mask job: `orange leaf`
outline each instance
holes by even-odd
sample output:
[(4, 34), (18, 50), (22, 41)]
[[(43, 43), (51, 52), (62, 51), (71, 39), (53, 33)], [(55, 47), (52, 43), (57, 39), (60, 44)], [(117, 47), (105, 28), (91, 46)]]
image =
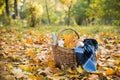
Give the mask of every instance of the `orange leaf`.
[(112, 75), (116, 72), (111, 68), (108, 68), (106, 71), (106, 75)]
[(32, 39), (28, 38), (26, 39), (26, 43), (31, 44), (33, 44), (34, 43)]
[(27, 55), (33, 58), (37, 57), (36, 56), (33, 50), (34, 49), (28, 49), (26, 53), (29, 54)]
[(75, 43), (77, 39), (76, 40), (76, 35), (75, 34), (71, 34), (69, 35), (65, 34), (62, 36), (64, 40), (64, 46), (68, 48), (72, 48), (75, 47)]
[(53, 61), (49, 61), (48, 64), (48, 66), (54, 68), (55, 66), (55, 62)]

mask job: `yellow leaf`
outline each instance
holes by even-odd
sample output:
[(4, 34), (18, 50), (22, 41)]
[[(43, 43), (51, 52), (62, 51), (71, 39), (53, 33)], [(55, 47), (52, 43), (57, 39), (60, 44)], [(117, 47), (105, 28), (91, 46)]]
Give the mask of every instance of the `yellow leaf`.
[(119, 65), (120, 63), (120, 61), (115, 61), (114, 63), (115, 65)]
[[(68, 34), (70, 35), (66, 34), (63, 34), (62, 38), (64, 39), (64, 46), (68, 48), (74, 48), (76, 44), (75, 45), (77, 38), (75, 34)], [(72, 38), (72, 39), (71, 40), (71, 38)]]
[(33, 67), (29, 65), (19, 65), (20, 68), (24, 71), (31, 72), (33, 69)]
[(35, 75), (31, 74), (27, 77), (31, 80), (43, 80), (45, 78), (41, 75)]
[(32, 39), (28, 38), (26, 40), (27, 45), (28, 44), (33, 44), (34, 43)]
[(109, 36), (109, 33), (105, 32), (106, 33), (101, 34), (106, 37)]
[(96, 72), (92, 72), (95, 74), (103, 74), (103, 71), (94, 71)]
[(19, 55), (12, 55), (13, 60), (17, 60), (21, 58), (20, 57)]
[(40, 34), (37, 38), (38, 42), (43, 43), (46, 41), (46, 39), (45, 41), (46, 37), (41, 35)]
[(14, 67), (13, 66), (12, 64), (8, 64), (6, 65), (9, 70), (10, 70)]
[(118, 53), (114, 55), (117, 57), (120, 57), (120, 53)]
[(116, 72), (111, 68), (108, 68), (105, 73), (107, 74), (105, 75), (112, 75)]
[(113, 37), (116, 35), (113, 33), (112, 32), (110, 36)]
[(118, 69), (119, 70), (120, 70), (120, 66), (116, 68)]
[(33, 58), (37, 57), (36, 56), (33, 49), (31, 48), (32, 49), (28, 49), (26, 53), (27, 53), (27, 55)]
[(74, 71), (70, 68), (68, 68), (67, 71), (68, 72), (72, 74), (74, 74), (76, 72)]
[(77, 67), (76, 69), (79, 73), (83, 73), (84, 71), (81, 66)]
[(68, 46), (68, 48), (72, 48), (75, 47), (71, 42)]
[(37, 77), (31, 74), (32, 75), (27, 76), (32, 80), (37, 80)]

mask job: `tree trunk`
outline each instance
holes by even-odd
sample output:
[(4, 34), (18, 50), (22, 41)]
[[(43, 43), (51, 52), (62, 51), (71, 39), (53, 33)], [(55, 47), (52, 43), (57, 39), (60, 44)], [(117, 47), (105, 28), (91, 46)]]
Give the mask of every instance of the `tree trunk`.
[(8, 17), (10, 15), (8, 2), (10, 0), (5, 0), (6, 9), (6, 13)]
[(17, 15), (18, 17), (18, 10), (17, 6), (18, 8), (17, 1), (18, 0), (14, 0), (14, 5), (15, 17), (15, 19)]
[(47, 4), (47, 0), (45, 0), (46, 9), (48, 21), (48, 25), (49, 24), (51, 23), (49, 13)]
[(68, 27), (70, 24), (70, 18), (71, 20), (70, 11), (72, 6), (71, 4), (68, 8)]
[(36, 25), (36, 19), (34, 15), (32, 15), (31, 18), (31, 27), (35, 27)]

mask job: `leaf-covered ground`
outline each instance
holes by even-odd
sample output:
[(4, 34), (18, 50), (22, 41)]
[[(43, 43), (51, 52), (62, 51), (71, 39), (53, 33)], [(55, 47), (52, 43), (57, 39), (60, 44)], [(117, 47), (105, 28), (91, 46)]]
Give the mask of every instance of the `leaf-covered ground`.
[(75, 69), (73, 70), (70, 68), (69, 68), (65, 70), (61, 70), (55, 66), (55, 63), (53, 58), (53, 54), (51, 46), (52, 42), (51, 33), (53, 32), (47, 31), (45, 32), (47, 33), (41, 34), (41, 32), (28, 29), (28, 30), (19, 31), (19, 29), (18, 28), (4, 29), (4, 28), (0, 30), (0, 80), (120, 80), (120, 35), (119, 35), (114, 32), (110, 34), (111, 33), (104, 32), (100, 32), (96, 34), (92, 35), (94, 34), (89, 35), (82, 33), (81, 37), (94, 38), (99, 42), (99, 49), (97, 53), (97, 65), (98, 71), (94, 73), (90, 73), (85, 71), (79, 66)]

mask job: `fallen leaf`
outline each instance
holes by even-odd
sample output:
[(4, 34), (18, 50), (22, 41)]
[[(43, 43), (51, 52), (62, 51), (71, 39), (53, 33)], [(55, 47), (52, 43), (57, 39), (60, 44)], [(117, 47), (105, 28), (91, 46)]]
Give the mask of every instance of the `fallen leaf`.
[(20, 78), (24, 76), (24, 74), (23, 74), (21, 69), (17, 68), (19, 69), (15, 68), (14, 68), (10, 71), (17, 77), (15, 78)]
[(84, 71), (82, 67), (80, 66), (75, 69), (80, 73), (83, 73)]
[(27, 77), (32, 80), (37, 80), (37, 77), (34, 75), (32, 74)]
[(69, 80), (64, 76), (53, 76), (48, 78), (52, 79), (50, 80)]
[(114, 63), (115, 65), (119, 65), (120, 63), (120, 61), (115, 61)]
[(93, 72), (93, 74), (103, 74), (105, 72), (101, 71), (97, 71)]
[(29, 65), (19, 65), (20, 69), (23, 69), (21, 70), (29, 72), (33, 71), (33, 67)]
[[(74, 34), (66, 35), (68, 34), (63, 34), (62, 38), (64, 39), (64, 46), (68, 48), (74, 48), (76, 44), (75, 43), (77, 39), (76, 35)], [(72, 36), (72, 40), (71, 38)]]
[(30, 49), (27, 49), (26, 54), (27, 52), (27, 55), (33, 58), (37, 57), (36, 56), (33, 49), (32, 48), (28, 48)]
[(34, 43), (32, 39), (28, 38), (26, 40), (27, 45), (28, 44), (33, 44)]
[(69, 69), (68, 67), (67, 72), (71, 74), (75, 74), (75, 71), (70, 68)]
[(79, 78), (79, 75), (77, 74), (75, 75), (71, 75), (67, 76), (71, 79), (72, 78), (76, 79), (74, 78)]
[(108, 68), (105, 73), (107, 75), (112, 75), (116, 72), (111, 68)]
[(120, 76), (120, 70), (118, 70), (117, 72), (116, 70), (116, 75)]
[(91, 74), (88, 76), (88, 80), (99, 80), (99, 76), (95, 74)]
[(7, 64), (6, 65), (9, 70), (13, 69), (13, 65), (9, 63)]

